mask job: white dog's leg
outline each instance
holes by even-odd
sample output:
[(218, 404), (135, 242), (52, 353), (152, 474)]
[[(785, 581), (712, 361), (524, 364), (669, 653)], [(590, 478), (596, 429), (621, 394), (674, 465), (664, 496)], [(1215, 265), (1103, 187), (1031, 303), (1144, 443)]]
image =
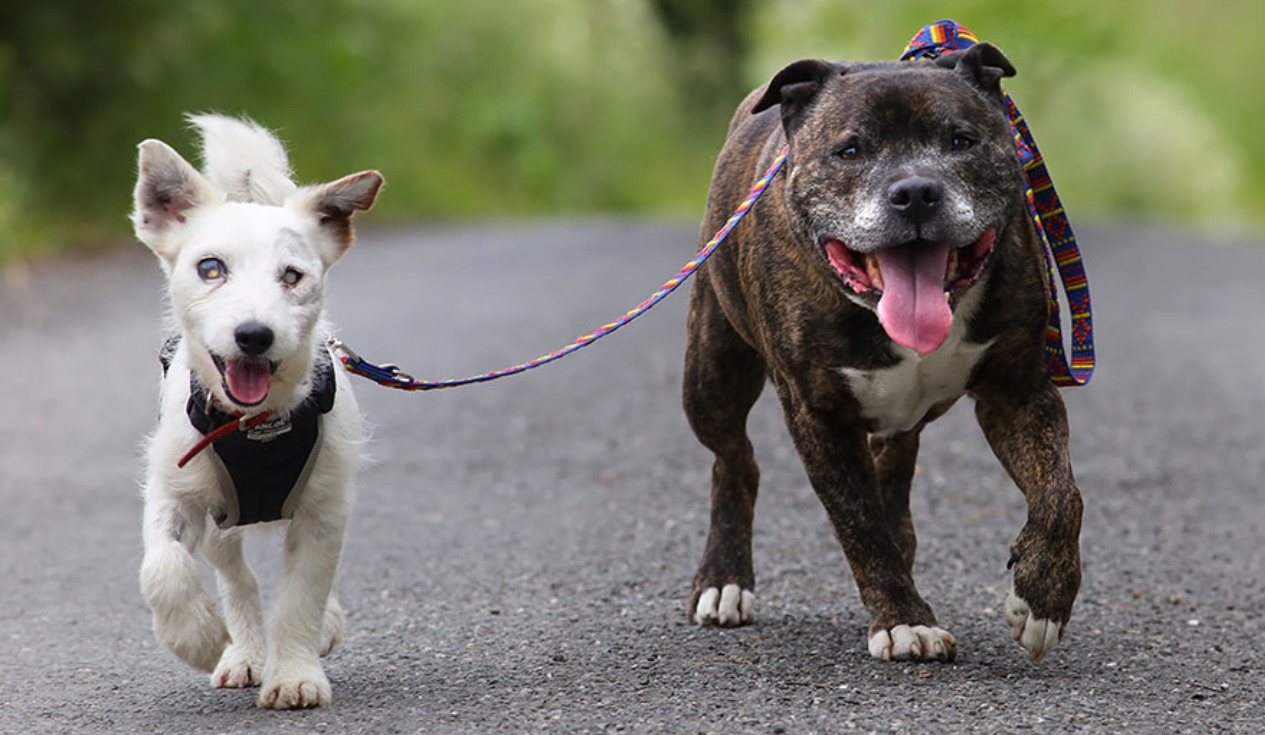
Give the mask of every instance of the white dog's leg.
[(208, 536), (204, 548), (204, 555), (216, 567), (218, 574), (218, 587), (228, 628), (232, 641), (225, 650), (211, 678), (213, 686), (235, 688), (258, 686), (261, 680), (266, 653), (262, 605), (258, 581), (245, 561), (241, 533), (224, 533), (213, 530)]
[(287, 532), (285, 546), (285, 571), (276, 607), (269, 622), (268, 655), (259, 702), (259, 706), (278, 709), (308, 708), (328, 705), (332, 700), (330, 684), (319, 662), (327, 616), (327, 608), (338, 566), (346, 518), (345, 509), (327, 510), (325, 515), (315, 515), (310, 508), (296, 514)]
[(203, 588), (202, 577), (192, 553), (202, 540), (207, 520), (205, 514), (166, 498), (152, 488), (147, 490), (143, 524), (144, 557), (140, 575), (142, 594), (153, 612), (153, 625), (156, 636), (179, 658), (195, 668), (209, 672), (215, 667), (228, 640), (228, 633), (213, 601)]

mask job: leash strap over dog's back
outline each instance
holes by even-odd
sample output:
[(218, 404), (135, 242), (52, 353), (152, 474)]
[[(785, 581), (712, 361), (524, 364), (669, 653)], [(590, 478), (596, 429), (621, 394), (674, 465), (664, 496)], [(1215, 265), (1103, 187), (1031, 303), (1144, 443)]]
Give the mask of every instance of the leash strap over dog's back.
[[(1026, 193), (1028, 208), (1044, 244), (1050, 282), (1049, 318), (1046, 335), (1046, 348), (1048, 372), (1053, 383), (1059, 386), (1083, 386), (1091, 379), (1095, 365), (1091, 301), (1085, 270), (1074, 234), (1028, 125), (1010, 96), (1003, 93), (1028, 187)], [(935, 58), (943, 52), (968, 48), (978, 43), (978, 39), (970, 30), (951, 20), (945, 20), (923, 27), (910, 42), (900, 60)], [(1071, 317), (1071, 364), (1065, 354), (1058, 284), (1061, 280)]]

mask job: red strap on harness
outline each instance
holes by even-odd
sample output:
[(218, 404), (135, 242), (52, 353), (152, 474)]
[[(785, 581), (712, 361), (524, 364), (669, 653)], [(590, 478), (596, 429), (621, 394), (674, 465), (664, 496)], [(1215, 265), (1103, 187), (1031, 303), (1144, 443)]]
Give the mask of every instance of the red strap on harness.
[(190, 460), (215, 442), (236, 431), (246, 431), (262, 424), (271, 416), (270, 410), (249, 416), (243, 416), (237, 421), (224, 424), (206, 435), (189, 450), (177, 463), (177, 467), (182, 469)]

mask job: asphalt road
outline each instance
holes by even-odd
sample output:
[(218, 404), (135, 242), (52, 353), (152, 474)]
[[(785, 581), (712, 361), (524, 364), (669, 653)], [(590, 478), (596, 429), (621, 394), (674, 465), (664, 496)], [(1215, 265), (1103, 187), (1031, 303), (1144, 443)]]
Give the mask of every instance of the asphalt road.
[[(919, 588), (960, 643), (955, 664), (880, 664), (865, 653), (865, 616), (840, 552), (766, 391), (750, 423), (764, 477), (756, 523), (757, 625), (732, 631), (688, 626), (684, 606), (706, 529), (710, 456), (693, 440), (677, 402), (686, 299), (679, 293), (635, 324), (562, 362), (493, 384), (428, 394), (400, 394), (361, 381), (357, 392), (374, 431), (373, 464), (363, 471), (339, 583), (348, 618), (347, 641), (326, 663), (336, 702), (322, 711), (278, 713), (255, 709), (253, 692), (215, 690), (155, 642), (136, 580), (140, 557), (139, 444), (154, 417), (163, 290), (158, 265), (142, 246), (8, 271), (0, 277), (0, 727), (2, 733), (799, 733), (829, 732), (1148, 733), (1265, 733), (1265, 501), (1264, 246), (1166, 232), (1080, 226), (1095, 301), (1100, 370), (1090, 388), (1067, 390), (1076, 472), (1085, 498), (1084, 585), (1065, 641), (1040, 665), (1029, 662), (1002, 620), (1008, 544), (1024, 522), (1023, 501), (989, 452), (965, 402), (926, 432), (915, 489)], [(543, 354), (634, 305), (685, 260), (694, 245), (693, 225), (595, 221), (366, 231), (333, 276), (328, 305), (344, 339), (363, 354), (430, 378), (481, 372)], [(251, 544), (267, 583), (277, 578), (278, 533)]]

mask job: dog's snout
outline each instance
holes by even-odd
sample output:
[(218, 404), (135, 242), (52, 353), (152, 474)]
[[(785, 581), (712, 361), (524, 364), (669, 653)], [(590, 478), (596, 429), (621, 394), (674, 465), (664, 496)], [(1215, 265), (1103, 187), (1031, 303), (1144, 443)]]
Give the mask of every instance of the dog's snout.
[(888, 190), (888, 201), (891, 208), (914, 223), (926, 222), (937, 212), (945, 194), (944, 186), (936, 180), (921, 176), (910, 176), (893, 183)]
[(257, 321), (251, 321), (239, 325), (235, 331), (235, 339), (236, 343), (243, 353), (249, 356), (260, 356), (270, 348), (274, 340), (274, 331), (266, 325)]

